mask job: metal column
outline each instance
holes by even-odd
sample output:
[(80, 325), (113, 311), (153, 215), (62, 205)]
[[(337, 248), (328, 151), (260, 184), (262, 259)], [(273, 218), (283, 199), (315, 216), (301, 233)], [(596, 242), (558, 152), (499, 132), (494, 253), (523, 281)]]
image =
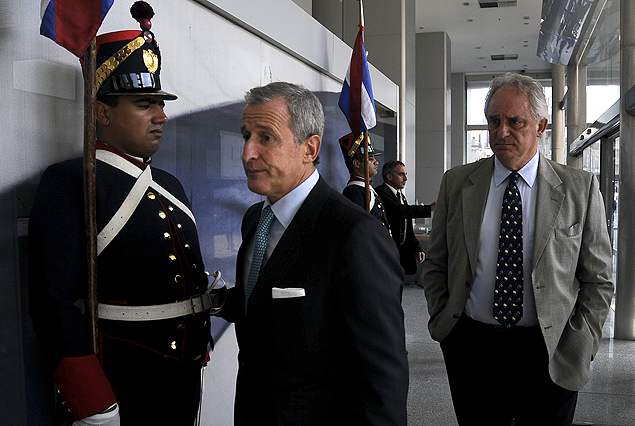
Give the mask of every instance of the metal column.
[(635, 220), (632, 215), (635, 208), (635, 118), (625, 113), (625, 94), (635, 83), (635, 0), (621, 0), (620, 15), (620, 59), (621, 63), (620, 78), (621, 103), (620, 110), (620, 130), (619, 211), (616, 296), (615, 319), (615, 339), (635, 340), (635, 263), (632, 258), (635, 247)]
[(564, 107), (563, 105), (565, 89), (565, 67), (562, 65), (554, 65), (552, 67), (552, 123), (551, 127), (552, 143), (552, 159), (562, 164), (565, 164), (566, 155), (565, 154), (564, 117)]

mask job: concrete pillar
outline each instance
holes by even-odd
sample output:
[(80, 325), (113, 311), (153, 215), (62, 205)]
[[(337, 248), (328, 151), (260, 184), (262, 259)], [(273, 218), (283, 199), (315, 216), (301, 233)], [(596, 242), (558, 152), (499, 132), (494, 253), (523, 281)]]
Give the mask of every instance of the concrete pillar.
[(467, 119), (466, 114), (467, 108), (466, 89), (466, 83), (465, 74), (461, 73), (455, 73), (451, 75), (451, 163), (450, 167), (453, 167), (465, 164), (467, 159), (467, 146), (466, 137), (467, 133), (466, 126)]
[[(415, 0), (364, 0), (365, 24), (365, 45), (368, 52), (368, 61), (400, 87), (399, 109), (397, 114), (398, 139), (396, 152), (386, 152), (385, 159), (399, 159), (405, 163), (411, 178), (416, 174), (415, 135), (415, 92), (416, 72), (415, 57), (416, 53), (415, 40)], [(358, 30), (359, 16), (359, 1), (342, 0), (342, 38), (347, 44), (352, 45)], [(416, 180), (412, 178), (406, 188), (406, 197), (413, 200), (418, 197)], [(314, 14), (319, 0), (314, 0)]]
[(552, 159), (564, 165), (566, 160), (565, 149), (565, 135), (564, 131), (565, 125), (563, 104), (565, 89), (565, 67), (561, 65), (552, 65), (552, 122), (551, 126), (552, 136)]
[[(587, 127), (580, 122), (580, 112), (581, 106), (580, 97), (582, 93), (580, 83), (580, 68), (576, 65), (568, 65), (567, 70), (566, 79), (568, 88), (567, 95), (566, 121), (567, 135), (567, 145), (566, 149), (567, 155), (567, 164), (578, 168), (582, 168), (582, 157), (573, 157), (569, 155), (570, 147), (572, 143), (582, 132)], [(585, 86), (581, 87), (585, 90)]]
[(417, 164), (416, 170), (417, 198), (421, 201), (428, 203), (436, 199), (443, 173), (451, 167), (450, 130), (451, 103), (450, 40), (447, 34), (443, 32), (416, 34), (417, 61), (416, 114), (416, 142)]
[(343, 36), (343, 9), (342, 0), (312, 0), (312, 16), (334, 34), (340, 38)]
[(621, 0), (620, 17), (620, 89), (621, 93), (620, 130), (620, 155), (619, 214), (620, 220), (618, 233), (617, 256), (617, 276), (615, 304), (615, 339), (635, 340), (635, 263), (632, 259), (632, 254), (635, 247), (635, 240), (632, 236), (635, 231), (635, 221), (631, 218), (635, 207), (635, 118), (625, 113), (625, 92), (635, 84), (635, 24), (635, 2), (631, 0)]

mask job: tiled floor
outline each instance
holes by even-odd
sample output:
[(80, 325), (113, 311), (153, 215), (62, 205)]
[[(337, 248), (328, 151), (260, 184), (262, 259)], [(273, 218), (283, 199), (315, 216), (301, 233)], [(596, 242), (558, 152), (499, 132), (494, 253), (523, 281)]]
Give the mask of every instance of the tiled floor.
[[(409, 285), (404, 288), (403, 303), (405, 318), (406, 335), (410, 366), (410, 389), (408, 405), (409, 426), (457, 426), (441, 351), (438, 344), (430, 338), (427, 328), (428, 316), (423, 289), (415, 285)], [(613, 426), (635, 426), (635, 342), (613, 340), (613, 313), (611, 313), (604, 328), (604, 336), (597, 356), (592, 365), (592, 376), (590, 382), (580, 391), (574, 423), (578, 425)]]

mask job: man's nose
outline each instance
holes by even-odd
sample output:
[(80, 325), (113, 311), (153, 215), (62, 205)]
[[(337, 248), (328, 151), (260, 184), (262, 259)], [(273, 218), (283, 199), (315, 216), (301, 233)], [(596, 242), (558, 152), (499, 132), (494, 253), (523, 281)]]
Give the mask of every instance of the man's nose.
[(502, 139), (508, 135), (510, 134), (510, 126), (504, 120), (500, 125), (498, 129), (496, 131), (497, 136)]
[(243, 147), (242, 159), (243, 163), (246, 163), (253, 160), (257, 158), (257, 154), (256, 145), (249, 137), (249, 139), (245, 141), (245, 143)]
[(167, 122), (168, 118), (164, 111), (164, 110), (161, 106), (157, 105), (153, 105), (154, 113), (154, 115), (153, 122), (159, 124), (163, 124)]

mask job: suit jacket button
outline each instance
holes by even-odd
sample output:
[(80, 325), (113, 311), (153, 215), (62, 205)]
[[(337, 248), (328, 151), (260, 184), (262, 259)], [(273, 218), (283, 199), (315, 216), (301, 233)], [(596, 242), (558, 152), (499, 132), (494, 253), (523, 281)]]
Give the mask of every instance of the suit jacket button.
[(460, 314), (455, 314), (454, 313), (453, 318), (457, 319), (460, 318)]

